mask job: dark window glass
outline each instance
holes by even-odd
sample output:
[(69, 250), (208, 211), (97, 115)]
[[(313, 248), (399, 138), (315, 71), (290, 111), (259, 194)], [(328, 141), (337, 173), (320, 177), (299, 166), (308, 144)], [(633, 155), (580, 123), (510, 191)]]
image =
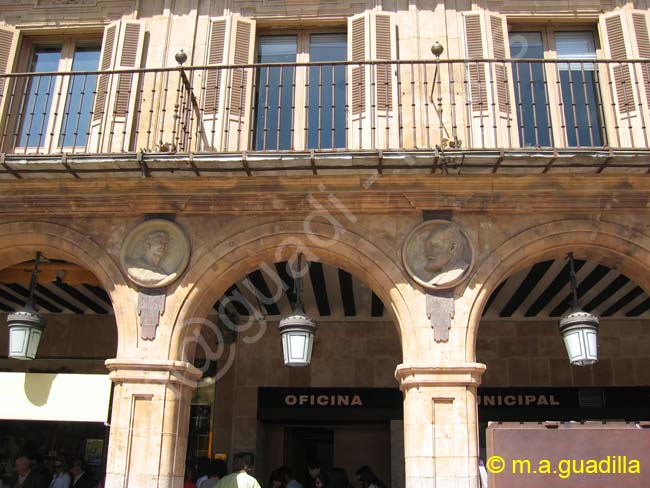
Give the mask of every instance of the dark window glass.
[(559, 77), (562, 94), (562, 101), (567, 139), (567, 145), (571, 147), (582, 146), (603, 146), (602, 121), (600, 109), (601, 104), (598, 88), (598, 78), (595, 64), (592, 60), (596, 60), (596, 52), (593, 34), (589, 32), (558, 32), (555, 36), (558, 59), (571, 59), (577, 62), (558, 63)]
[[(59, 139), (59, 146), (72, 147), (85, 147), (87, 141), (90, 125), (91, 116), (93, 108), (94, 94), (97, 76), (93, 74), (72, 75), (69, 81), (61, 135)], [(75, 50), (72, 71), (97, 71), (99, 64), (100, 46), (77, 46)]]
[[(258, 69), (256, 86), (255, 150), (287, 150), (292, 148), (293, 130), (295, 68), (291, 66), (265, 66)], [(296, 36), (263, 36), (259, 38), (257, 63), (296, 63), (297, 41)]]
[[(44, 145), (47, 132), (47, 126), (55, 93), (56, 77), (51, 75), (33, 75), (25, 85), (25, 96), (21, 112), (21, 118), (18, 145), (22, 147), (38, 147)], [(61, 45), (58, 46), (36, 46), (33, 52), (28, 71), (34, 73), (57, 72), (61, 56)]]
[[(345, 134), (346, 67), (342, 65), (324, 65), (310, 66), (308, 77), (308, 101), (307, 139), (308, 148), (342, 148), (346, 147)], [(312, 34), (310, 38), (310, 62), (321, 62), (345, 61), (347, 57), (347, 34)]]
[[(543, 63), (518, 61), (513, 63), (512, 67), (520, 141), (523, 146), (552, 146), (552, 139), (549, 112), (546, 77)], [(516, 32), (509, 36), (510, 51), (512, 59), (544, 59), (544, 50), (541, 32)]]

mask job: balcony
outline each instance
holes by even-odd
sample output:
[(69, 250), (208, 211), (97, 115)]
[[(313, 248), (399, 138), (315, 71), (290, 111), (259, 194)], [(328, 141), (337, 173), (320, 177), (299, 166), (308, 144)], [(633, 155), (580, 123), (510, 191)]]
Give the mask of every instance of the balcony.
[(85, 72), (47, 72), (12, 74), (0, 77), (1, 110), (0, 141), (0, 178), (67, 175), (76, 179), (114, 173), (124, 176), (147, 176), (255, 173), (278, 174), (298, 173), (323, 174), (352, 170), (374, 173), (518, 173), (632, 171), (645, 172), (650, 169), (650, 60), (465, 60), (267, 64)]

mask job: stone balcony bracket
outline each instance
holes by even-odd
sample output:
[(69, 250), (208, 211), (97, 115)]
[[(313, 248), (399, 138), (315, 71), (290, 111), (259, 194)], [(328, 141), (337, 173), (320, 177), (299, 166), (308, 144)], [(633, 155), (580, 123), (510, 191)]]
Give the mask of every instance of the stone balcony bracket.
[(188, 387), (192, 389), (196, 388), (198, 380), (201, 378), (202, 373), (199, 369), (188, 363), (183, 361), (163, 360), (144, 360), (136, 359), (132, 360), (122, 359), (108, 359), (104, 362), (110, 372), (109, 377), (114, 383), (171, 384)]
[(400, 390), (405, 391), (413, 388), (428, 387), (444, 387), (467, 386), (477, 387), (480, 383), (482, 374), (486, 371), (486, 365), (481, 363), (449, 363), (445, 364), (433, 365), (425, 364), (401, 364), (397, 366), (395, 373), (395, 377), (400, 383)]

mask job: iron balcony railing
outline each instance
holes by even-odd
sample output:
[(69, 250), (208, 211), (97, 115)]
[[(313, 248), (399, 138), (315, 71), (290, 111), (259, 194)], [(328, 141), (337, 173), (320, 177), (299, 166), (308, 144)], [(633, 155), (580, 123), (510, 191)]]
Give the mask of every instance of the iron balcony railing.
[(649, 149), (650, 111), (650, 60), (549, 60), (527, 59), (523, 60), (477, 60), (395, 61), (269, 64), (87, 72), (54, 72), (10, 74), (0, 77), (0, 152), (10, 155), (101, 154), (142, 151), (187, 153), (398, 150), (569, 149), (580, 148)]

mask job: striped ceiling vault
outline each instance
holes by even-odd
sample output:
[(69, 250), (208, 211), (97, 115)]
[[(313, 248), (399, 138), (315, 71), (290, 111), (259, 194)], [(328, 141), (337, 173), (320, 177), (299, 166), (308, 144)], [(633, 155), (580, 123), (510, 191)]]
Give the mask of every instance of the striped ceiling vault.
[[(557, 318), (566, 311), (570, 298), (570, 289), (567, 264), (565, 258), (540, 262), (511, 276), (496, 289), (489, 299), (484, 314), (485, 320), (514, 319), (540, 319)], [(303, 284), (303, 300), (307, 314), (321, 321), (349, 320), (353, 321), (384, 320), (388, 318), (381, 300), (362, 282), (346, 271), (326, 264), (312, 262)], [(580, 300), (583, 308), (600, 317), (627, 318), (650, 318), (650, 297), (635, 283), (617, 271), (597, 263), (575, 260)], [(113, 314), (110, 300), (93, 275), (68, 263), (53, 262), (47, 264), (41, 272), (35, 294), (38, 307), (45, 313), (91, 314)], [(240, 316), (261, 315), (273, 320), (289, 314), (295, 297), (293, 291), (294, 284), (284, 262), (257, 269), (232, 285), (223, 297), (214, 304), (215, 313), (225, 308), (227, 313)], [(30, 263), (20, 265), (0, 271), (0, 312), (11, 312), (23, 306), (28, 295)]]
[[(532, 319), (560, 317), (568, 308), (571, 298), (568, 264), (566, 258), (540, 262), (527, 269), (522, 270), (512, 275), (498, 287), (490, 297), (483, 314), (484, 319), (528, 318)], [(599, 263), (575, 259), (575, 267), (580, 303), (583, 309), (600, 317), (630, 318), (641, 317), (646, 318), (650, 317), (650, 298), (639, 286), (624, 275)]]

